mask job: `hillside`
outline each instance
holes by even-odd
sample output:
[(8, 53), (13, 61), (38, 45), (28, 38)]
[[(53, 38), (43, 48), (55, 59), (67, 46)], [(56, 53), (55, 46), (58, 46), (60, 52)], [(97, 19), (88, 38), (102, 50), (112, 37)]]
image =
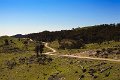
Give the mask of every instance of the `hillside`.
[(120, 70), (120, 66), (119, 62), (99, 60), (95, 60), (76, 58), (61, 56), (53, 56), (45, 55), (37, 57), (33, 54), (26, 53), (22, 54), (5, 54), (1, 53), (0, 56), (0, 72), (1, 70), (0, 76), (0, 80), (62, 80), (60, 79), (65, 80), (101, 80), (119, 80), (120, 78), (120, 74), (119, 76)]
[(48, 42), (58, 40), (60, 41), (64, 39), (80, 40), (83, 40), (84, 43), (100, 43), (105, 41), (109, 41), (113, 40), (118, 41), (120, 40), (120, 35), (119, 37), (120, 33), (120, 24), (101, 24), (103, 25), (98, 25), (85, 27), (79, 28), (73, 28), (72, 30), (68, 30), (54, 31), (53, 32), (45, 31), (38, 33), (32, 33), (24, 36), (30, 38), (34, 40), (35, 40), (50, 41)]
[[(98, 58), (94, 59), (81, 58), (79, 55), (80, 58), (75, 57), (70, 55), (66, 56), (67, 55), (62, 55), (63, 51), (61, 54), (57, 54), (62, 50), (59, 50), (58, 47), (59, 47), (57, 41), (49, 43), (48, 44), (50, 47), (48, 47), (45, 49), (47, 53), (45, 53), (37, 57), (36, 58), (35, 52), (32, 51), (35, 48), (30, 44), (35, 42), (30, 42), (27, 48), (23, 47), (25, 46), (23, 42), (29, 39), (22, 39), (5, 36), (6, 37), (1, 37), (1, 44), (3, 47), (12, 45), (14, 47), (12, 47), (13, 50), (11, 50), (11, 48), (6, 48), (7, 50), (5, 51), (12, 51), (12, 53), (6, 52), (4, 52), (0, 53), (0, 72), (1, 70), (0, 76), (0, 80), (102, 80), (116, 80), (120, 79), (120, 74), (119, 76), (120, 70), (120, 65), (118, 61), (100, 60)], [(120, 44), (120, 43), (111, 42), (110, 44), (102, 44), (101, 43), (102, 47), (107, 47), (105, 48), (118, 44)], [(13, 51), (16, 46), (18, 50), (26, 50), (24, 53), (23, 51), (21, 52), (25, 54), (19, 54), (19, 52), (17, 51)], [(57, 52), (55, 51), (51, 53), (56, 55), (49, 55), (49, 54), (51, 50), (48, 49), (51, 47), (55, 49), (57, 50)], [(84, 50), (91, 49), (91, 50), (98, 47), (96, 45), (92, 45), (92, 47), (89, 46), (87, 49)], [(75, 53), (74, 50), (78, 50), (79, 49), (74, 49), (72, 53), (74, 54)], [(15, 43), (14, 45), (10, 42), (11, 40)], [(7, 44), (5, 42), (5, 41), (7, 38), (8, 42)], [(67, 49), (63, 50), (66, 51), (67, 51)], [(87, 44), (85, 45), (89, 45), (91, 44)], [(7, 45), (8, 43), (10, 44), (8, 45)], [(32, 46), (32, 49), (31, 47), (29, 46)], [(97, 45), (99, 46), (98, 43)], [(19, 41), (20, 39), (20, 43)], [(29, 49), (31, 48), (31, 50)], [(18, 54), (15, 54), (16, 53)], [(46, 54), (48, 55), (45, 55)], [(69, 57), (70, 56), (72, 57)]]
[[(4, 36), (0, 37), (0, 80), (119, 80), (120, 78), (120, 62), (119, 64), (120, 58), (120, 35), (119, 37), (120, 31), (120, 24), (113, 24), (107, 25), (109, 24), (105, 24), (103, 25), (99, 25), (88, 27), (78, 28), (70, 30), (55, 31), (53, 32), (46, 31), (39, 33), (34, 33), (26, 35), (23, 35), (19, 34), (15, 36), (10, 37), (8, 36)], [(37, 51), (40, 49), (39, 44), (44, 44), (43, 52), (41, 54)], [(45, 41), (46, 42), (41, 42), (41, 41)], [(36, 54), (38, 53), (39, 55)]]

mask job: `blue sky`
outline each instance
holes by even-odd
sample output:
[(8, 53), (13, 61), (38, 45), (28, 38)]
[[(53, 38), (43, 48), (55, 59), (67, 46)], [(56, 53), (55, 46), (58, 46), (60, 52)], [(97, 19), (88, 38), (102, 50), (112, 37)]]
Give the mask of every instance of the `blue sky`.
[(56, 31), (54, 30), (71, 29), (80, 26), (80, 27), (85, 26), (100, 24), (109, 23), (119, 23), (120, 21), (120, 0), (0, 0), (0, 35), (10, 35), (22, 33), (23, 34), (31, 33), (36, 32), (40, 32), (45, 30)]

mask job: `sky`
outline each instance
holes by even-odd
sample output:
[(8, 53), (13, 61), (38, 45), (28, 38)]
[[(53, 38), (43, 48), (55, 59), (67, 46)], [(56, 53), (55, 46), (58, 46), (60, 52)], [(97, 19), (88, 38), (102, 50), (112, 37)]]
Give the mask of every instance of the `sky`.
[(120, 0), (0, 0), (0, 36), (5, 35), (24, 34), (41, 32), (46, 30), (51, 31), (71, 29), (73, 28), (86, 26), (102, 24), (119, 23), (120, 23)]

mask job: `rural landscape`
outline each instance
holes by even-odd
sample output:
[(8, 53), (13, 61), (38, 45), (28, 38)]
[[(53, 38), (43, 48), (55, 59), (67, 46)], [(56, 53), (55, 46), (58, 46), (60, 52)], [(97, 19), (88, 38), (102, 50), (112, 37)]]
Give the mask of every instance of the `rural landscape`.
[[(89, 27), (77, 28), (70, 30), (55, 31), (53, 32), (45, 31), (40, 33), (36, 33), (24, 35), (20, 35), (20, 34), (12, 36), (1, 36), (0, 39), (0, 79), (3, 80), (102, 80), (119, 80), (120, 78), (120, 35), (120, 24), (102, 24), (104, 25), (93, 26)], [(112, 33), (108, 32), (111, 31)]]
[(0, 0), (0, 80), (120, 80), (120, 9), (120, 0)]

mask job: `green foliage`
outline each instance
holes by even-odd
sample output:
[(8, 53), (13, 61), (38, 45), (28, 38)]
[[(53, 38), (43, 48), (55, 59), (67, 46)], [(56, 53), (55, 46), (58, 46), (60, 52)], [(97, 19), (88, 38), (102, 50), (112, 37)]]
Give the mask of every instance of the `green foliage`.
[(39, 43), (35, 46), (35, 52), (37, 57), (38, 57), (40, 53), (40, 55), (43, 53), (44, 45), (45, 44)]
[(68, 39), (63, 39), (65, 40), (60, 41), (59, 46), (60, 44), (59, 48), (64, 49), (78, 49), (85, 46), (84, 45), (84, 44), (82, 40), (77, 41)]
[(7, 39), (4, 40), (5, 42), (4, 46), (5, 45), (9, 45), (9, 41)]

